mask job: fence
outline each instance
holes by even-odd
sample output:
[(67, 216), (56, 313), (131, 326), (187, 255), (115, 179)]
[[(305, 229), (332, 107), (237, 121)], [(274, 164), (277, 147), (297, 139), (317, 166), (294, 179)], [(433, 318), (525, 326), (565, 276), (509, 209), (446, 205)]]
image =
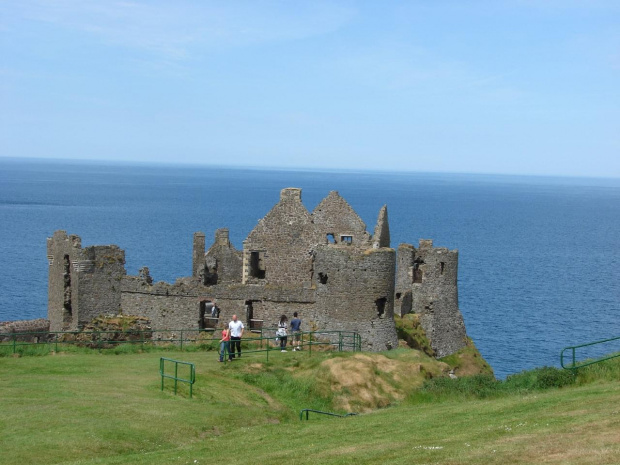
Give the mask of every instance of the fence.
[[(582, 362), (576, 362), (576, 353), (577, 349), (595, 346), (601, 344), (620, 340), (620, 337), (607, 339), (593, 342), (579, 345), (566, 347), (561, 351), (560, 360), (562, 368), (572, 370), (576, 370), (580, 368), (614, 358), (620, 356), (620, 352), (616, 352), (612, 354), (594, 359), (587, 359)], [(567, 352), (571, 353), (568, 357), (570, 361), (570, 365), (566, 366), (565, 363), (565, 353)]]
[(358, 414), (353, 412), (345, 414), (338, 414), (329, 412), (325, 412), (317, 410), (311, 409), (304, 409), (300, 411), (300, 420), (303, 420), (303, 415), (305, 412), (306, 420), (309, 420), (309, 413), (311, 412), (324, 415), (331, 416), (339, 417), (344, 418), (342, 417), (354, 416)]
[[(174, 380), (174, 393), (177, 394), (178, 381), (189, 384), (189, 397), (192, 398), (193, 386), (195, 382), (195, 365), (192, 363), (175, 360), (167, 358), (161, 357), (160, 362), (161, 388), (162, 392), (164, 389), (164, 381), (166, 378)], [(183, 378), (178, 376), (179, 365), (189, 367), (189, 379)], [(174, 375), (168, 374), (165, 372), (166, 362), (174, 363)]]
[[(58, 352), (60, 348), (67, 346), (80, 346), (103, 350), (114, 348), (123, 344), (138, 344), (144, 346), (174, 346), (182, 350), (190, 346), (196, 348), (219, 350), (219, 339), (213, 332), (199, 329), (165, 330), (115, 330), (71, 332), (44, 332), (0, 333), (0, 355), (24, 353), (28, 347), (43, 347)], [(288, 342), (293, 342), (294, 338), (299, 337), (299, 347), (310, 353), (315, 350), (361, 351), (361, 338), (358, 333), (350, 331), (311, 331), (288, 335)], [(266, 352), (269, 358), (269, 352), (276, 349), (276, 328), (258, 328), (253, 332), (247, 331), (243, 339), (243, 349), (245, 353)]]

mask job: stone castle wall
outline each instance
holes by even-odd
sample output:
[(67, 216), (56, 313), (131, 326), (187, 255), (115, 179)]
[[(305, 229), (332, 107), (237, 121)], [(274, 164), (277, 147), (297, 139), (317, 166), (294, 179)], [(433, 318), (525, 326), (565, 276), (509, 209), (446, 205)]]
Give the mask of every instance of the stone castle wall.
[(120, 312), (120, 300), (121, 281), (126, 272), (124, 266), (125, 262), (124, 251), (116, 246), (93, 246), (82, 249), (80, 236), (67, 236), (66, 231), (56, 231), (53, 237), (48, 239), (47, 252), (50, 269), (48, 287), (48, 315), (51, 331), (76, 330), (89, 322), (98, 315)]
[(399, 247), (398, 253), (397, 292), (401, 294), (400, 311), (405, 313), (412, 312), (420, 315), (420, 322), (437, 356), (442, 357), (450, 354), (465, 346), (466, 334), (463, 318), (458, 305), (458, 251), (451, 251), (446, 248), (434, 248), (431, 240), (421, 240), (418, 249), (406, 245)]
[(358, 252), (328, 247), (319, 247), (316, 252), (315, 268), (317, 283), (317, 304), (323, 312), (324, 321), (331, 329), (356, 331), (360, 333), (365, 350), (385, 350), (398, 345), (397, 337), (393, 318), (393, 310), (395, 254), (393, 249), (368, 249), (362, 252)]
[[(25, 341), (30, 342), (37, 342), (37, 341), (48, 337), (46, 333), (50, 330), (50, 321), (46, 319), (35, 319), (31, 320), (21, 320), (0, 322), (0, 342), (7, 342), (15, 340), (19, 342)], [(17, 333), (32, 333), (30, 334), (20, 335), (14, 336)]]
[[(274, 327), (283, 313), (290, 319), (296, 311), (303, 321), (302, 330), (338, 330), (359, 332), (365, 350), (378, 351), (398, 347), (393, 313), (417, 312), (436, 353), (441, 356), (463, 347), (465, 340), (464, 327), (458, 306), (457, 275), (458, 252), (432, 246), (432, 241), (421, 241), (419, 248), (404, 244), (396, 252), (391, 248), (387, 210), (385, 206), (380, 211), (373, 235), (368, 234), (364, 223), (346, 201), (333, 190), (310, 214), (302, 203), (300, 188), (282, 189), (279, 201), (249, 234), (241, 252), (231, 246), (228, 229), (217, 229), (213, 244), (206, 250), (204, 232), (194, 233), (191, 276), (179, 279), (174, 283), (154, 282), (145, 266), (138, 276), (125, 276), (124, 251), (115, 246), (95, 246), (82, 249), (80, 238), (58, 230), (48, 241), (48, 257), (50, 261), (48, 314), (51, 330), (73, 330), (81, 328), (99, 315), (122, 313), (147, 317), (154, 329), (206, 329), (223, 328), (235, 313), (249, 327), (249, 320), (262, 321), (264, 327)], [(220, 311), (219, 321), (209, 320), (211, 307), (215, 301)]]

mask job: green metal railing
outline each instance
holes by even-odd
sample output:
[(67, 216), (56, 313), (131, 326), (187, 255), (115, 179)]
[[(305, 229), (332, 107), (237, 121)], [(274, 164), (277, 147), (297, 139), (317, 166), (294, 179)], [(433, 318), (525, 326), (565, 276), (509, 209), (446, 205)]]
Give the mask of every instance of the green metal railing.
[[(195, 366), (193, 363), (180, 361), (162, 357), (160, 359), (160, 367), (159, 371), (161, 376), (161, 390), (164, 391), (164, 379), (174, 379), (174, 393), (177, 394), (178, 382), (189, 383), (189, 397), (192, 398), (193, 389), (193, 385), (195, 382)], [(189, 378), (183, 378), (178, 376), (179, 366), (189, 366)], [(174, 364), (174, 375), (165, 372), (166, 362), (170, 362), (167, 365)]]
[[(58, 351), (60, 347), (67, 345), (85, 346), (100, 350), (110, 349), (123, 344), (136, 344), (156, 346), (176, 345), (181, 350), (190, 345), (195, 347), (203, 345), (219, 351), (219, 337), (214, 337), (214, 333), (198, 329), (186, 329), (152, 330), (136, 330), (79, 331), (0, 333), (0, 354), (3, 350), (14, 354), (23, 351), (25, 347), (42, 347), (47, 346), (49, 350)], [(295, 333), (288, 336), (288, 341), (292, 343), (298, 334), (300, 348), (307, 351), (311, 354), (313, 350), (327, 349), (341, 351), (361, 351), (361, 338), (358, 333), (350, 331), (310, 331)], [(268, 357), (270, 351), (277, 349), (276, 334), (277, 328), (263, 328), (257, 333), (247, 332), (242, 341), (245, 353), (260, 352), (266, 352)]]
[[(312, 331), (310, 332), (300, 332), (287, 336), (287, 347), (291, 349), (288, 344), (292, 342), (294, 347), (299, 347), (302, 351), (306, 351), (310, 357), (314, 347), (314, 351), (325, 349), (329, 350), (344, 351), (361, 351), (361, 337), (357, 332), (343, 331)], [(277, 328), (265, 328), (260, 331), (261, 336), (243, 337), (242, 342), (242, 354), (248, 354), (265, 353), (268, 362), (270, 353), (274, 351), (278, 352), (281, 350), (277, 336), (275, 335)], [(229, 361), (229, 352), (224, 353), (224, 362)]]
[[(604, 343), (620, 340), (620, 337), (607, 339), (593, 342), (579, 345), (566, 347), (561, 351), (560, 358), (562, 368), (570, 370), (574, 370), (607, 360), (618, 357), (620, 356), (620, 352), (616, 352), (616, 353), (592, 360), (590, 359), (580, 362), (576, 362), (576, 353), (577, 349), (587, 347), (593, 346)], [(569, 365), (565, 365), (565, 357), (569, 358)], [(569, 355), (565, 356), (568, 351)]]
[(305, 412), (306, 420), (310, 419), (309, 418), (309, 413), (311, 412), (315, 413), (329, 416), (342, 417), (354, 416), (358, 414), (356, 413), (338, 414), (329, 412), (325, 412), (317, 410), (311, 409), (304, 409), (300, 411), (300, 420), (303, 420), (303, 415)]

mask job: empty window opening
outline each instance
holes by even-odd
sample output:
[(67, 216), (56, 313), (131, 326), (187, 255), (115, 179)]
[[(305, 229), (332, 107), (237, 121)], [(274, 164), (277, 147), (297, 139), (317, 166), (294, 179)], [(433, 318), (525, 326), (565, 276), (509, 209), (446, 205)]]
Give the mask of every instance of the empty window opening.
[(322, 284), (326, 284), (328, 280), (328, 278), (327, 274), (319, 272), (321, 273), (318, 274), (319, 280), (319, 282)]
[(401, 297), (401, 293), (396, 293), (396, 299), (400, 299)]
[(327, 233), (326, 236), (328, 243), (333, 244), (335, 244), (335, 237), (333, 233)]
[(71, 294), (72, 296), (71, 283), (71, 264), (70, 260), (69, 255), (65, 255), (64, 258), (63, 281), (63, 326), (66, 330), (69, 327), (72, 321), (72, 301)]
[(341, 235), (340, 238), (342, 243), (351, 244), (352, 244), (353, 240), (353, 237), (349, 235)]
[(425, 263), (424, 261), (419, 258), (414, 261), (413, 268), (413, 283), (422, 283), (424, 274), (424, 270), (420, 269), (420, 265)]
[(265, 279), (266, 274), (264, 264), (264, 252), (260, 251), (252, 251), (250, 254), (250, 265), (249, 276), (260, 279)]
[(379, 318), (383, 318), (385, 310), (385, 306), (387, 301), (387, 298), (383, 297), (378, 299), (375, 302), (376, 306), (377, 314)]
[(440, 262), (440, 274), (442, 275), (444, 274), (445, 266), (445, 262)]

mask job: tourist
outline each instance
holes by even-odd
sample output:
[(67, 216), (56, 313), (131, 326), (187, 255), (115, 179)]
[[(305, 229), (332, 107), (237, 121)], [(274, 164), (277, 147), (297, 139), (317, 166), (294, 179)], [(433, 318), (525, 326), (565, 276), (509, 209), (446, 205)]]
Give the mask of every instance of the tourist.
[(230, 342), (230, 360), (233, 360), (235, 357), (235, 347), (239, 358), (241, 357), (241, 339), (243, 335), (244, 330), (244, 326), (242, 322), (237, 319), (237, 315), (236, 314), (232, 316), (232, 321), (229, 322)]
[(218, 306), (217, 308), (216, 302), (214, 300), (211, 312), (211, 316), (214, 318), (218, 318), (219, 319), (220, 310)]
[(287, 336), (287, 319), (286, 315), (282, 315), (278, 324), (278, 328), (276, 334), (280, 342), (281, 352), (286, 352)]
[(290, 326), (291, 324), (291, 329), (293, 333), (293, 337), (291, 343), (294, 347), (293, 351), (297, 351), (301, 350), (301, 332), (300, 328), (302, 320), (298, 318), (298, 313), (294, 311), (294, 317), (291, 321)]
[(220, 341), (220, 349), (219, 362), (223, 362), (226, 355), (226, 353), (230, 354), (230, 333), (228, 329), (224, 328), (222, 331), (222, 337)]

